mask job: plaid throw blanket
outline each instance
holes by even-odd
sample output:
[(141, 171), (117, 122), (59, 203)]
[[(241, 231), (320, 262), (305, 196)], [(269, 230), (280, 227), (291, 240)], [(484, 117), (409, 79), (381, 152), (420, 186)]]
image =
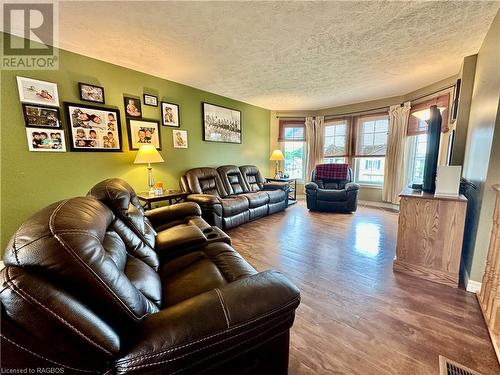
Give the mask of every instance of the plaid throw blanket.
[(316, 179), (325, 179), (346, 180), (348, 175), (348, 164), (318, 164), (315, 169), (316, 169)]

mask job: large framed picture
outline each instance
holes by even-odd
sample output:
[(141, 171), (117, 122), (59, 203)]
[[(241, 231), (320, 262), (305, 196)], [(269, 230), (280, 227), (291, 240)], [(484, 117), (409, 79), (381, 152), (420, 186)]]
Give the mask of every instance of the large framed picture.
[(126, 117), (138, 117), (138, 118), (142, 117), (142, 115), (140, 99), (132, 97), (124, 96), (124, 105), (125, 109)]
[(165, 102), (161, 102), (162, 116), (162, 126), (180, 127), (179, 107), (177, 104)]
[(59, 100), (57, 87), (56, 83), (47, 82), (19, 76), (16, 76), (17, 80), (20, 102), (59, 107)]
[(26, 128), (27, 138), (29, 151), (42, 152), (66, 152), (66, 145), (65, 140), (64, 131), (59, 129), (31, 128)]
[(152, 144), (157, 148), (155, 149), (161, 150), (160, 126), (158, 121), (141, 119), (140, 120), (134, 119), (127, 119), (128, 134), (129, 140), (129, 146), (131, 150), (135, 150), (139, 149), (141, 145), (146, 144)]
[(99, 86), (79, 82), (79, 91), (81, 100), (95, 102), (103, 104), (105, 103), (104, 88)]
[(173, 144), (174, 148), (188, 148), (188, 146), (187, 131), (183, 130), (173, 130)]
[(35, 105), (27, 104), (22, 105), (25, 122), (27, 127), (36, 127), (57, 128), (61, 128), (61, 124), (60, 115), (59, 109), (55, 107), (47, 107)]
[(117, 151), (122, 151), (122, 147), (120, 117), (119, 109), (64, 102), (68, 124), (68, 129), (70, 137), (70, 142), (71, 150), (76, 151), (104, 151), (108, 152)]
[(204, 141), (231, 143), (235, 143), (242, 144), (241, 112), (237, 110), (202, 102), (203, 116), (203, 129)]

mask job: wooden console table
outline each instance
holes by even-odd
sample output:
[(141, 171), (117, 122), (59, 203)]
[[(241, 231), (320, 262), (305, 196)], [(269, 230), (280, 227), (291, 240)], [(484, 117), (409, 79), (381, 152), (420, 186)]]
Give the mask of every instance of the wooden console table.
[(492, 186), (496, 193), (496, 203), (493, 216), (493, 222), (485, 270), (482, 281), (481, 289), (479, 293), (478, 298), (497, 356), (500, 362), (500, 184)]
[(458, 287), (459, 277), (459, 271), (467, 203), (467, 199), (462, 195), (455, 197), (440, 197), (433, 194), (417, 191), (407, 188), (400, 195), (400, 210), (398, 222), (398, 233), (396, 255), (393, 265), (394, 270), (454, 287)]

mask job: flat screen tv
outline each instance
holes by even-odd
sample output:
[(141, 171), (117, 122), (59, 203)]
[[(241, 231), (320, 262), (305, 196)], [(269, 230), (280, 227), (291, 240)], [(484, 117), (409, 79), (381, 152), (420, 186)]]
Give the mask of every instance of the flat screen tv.
[(423, 179), (423, 190), (432, 193), (435, 191), (435, 184), (439, 149), (441, 129), (442, 117), (440, 112), (436, 105), (430, 106), (430, 117), (428, 121), (428, 135), (425, 161)]

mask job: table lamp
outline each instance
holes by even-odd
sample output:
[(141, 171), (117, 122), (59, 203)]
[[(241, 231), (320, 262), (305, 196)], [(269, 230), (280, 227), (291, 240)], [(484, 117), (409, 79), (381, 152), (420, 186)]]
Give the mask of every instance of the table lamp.
[(141, 145), (134, 161), (134, 164), (148, 164), (148, 179), (149, 195), (154, 194), (154, 180), (152, 170), (151, 163), (155, 163), (164, 162), (163, 158), (157, 150), (155, 146), (151, 144), (147, 144), (145, 145)]
[(271, 156), (269, 160), (274, 161), (275, 161), (275, 178), (280, 178), (279, 173), (279, 161), (283, 160), (285, 159), (283, 154), (281, 150), (279, 149), (277, 149), (273, 151)]

